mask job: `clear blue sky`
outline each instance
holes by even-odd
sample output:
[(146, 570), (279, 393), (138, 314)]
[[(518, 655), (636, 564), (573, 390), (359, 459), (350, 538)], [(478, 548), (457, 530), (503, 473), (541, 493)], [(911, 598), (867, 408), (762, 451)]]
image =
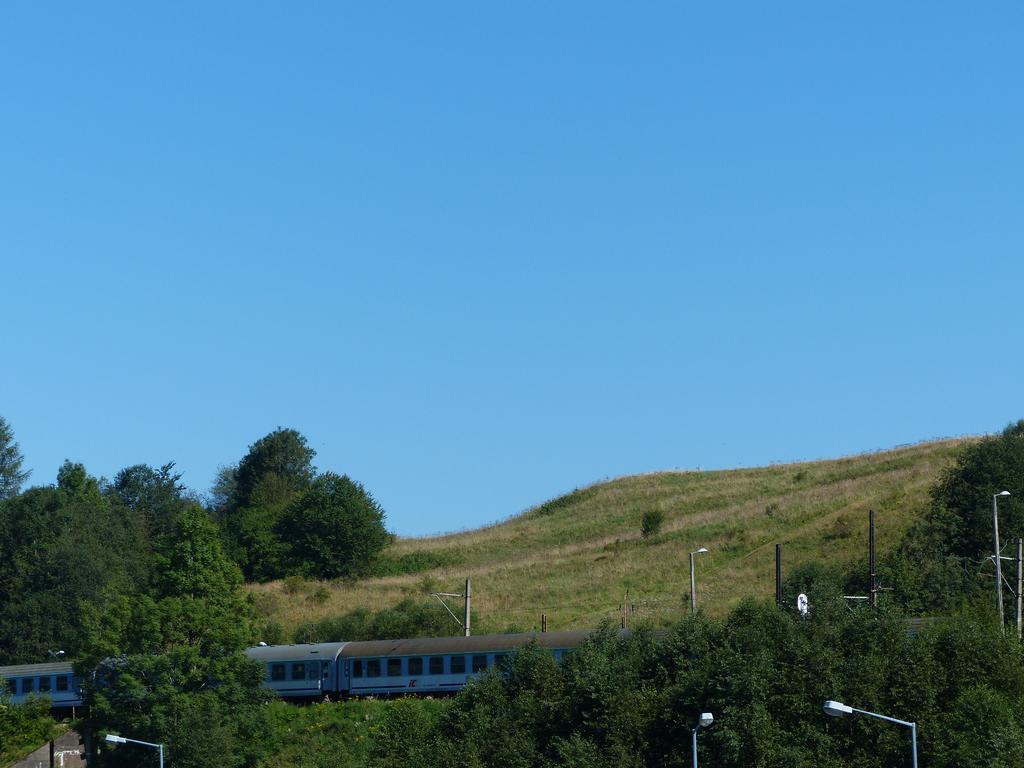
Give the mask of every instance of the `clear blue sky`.
[(672, 468), (717, 468), (843, 455), (943, 435), (993, 431), (1024, 415), (1019, 297), (1024, 278), (1023, 6), (1017, 2), (583, 3), (6, 3), (0, 23), (0, 302), (3, 320), (0, 414), (11, 422), (37, 484), (50, 483), (66, 457), (107, 478), (128, 464), (176, 461), (188, 486), (205, 491), (219, 466), (241, 459), (250, 443), (279, 425), (298, 428), (318, 452), (317, 467), (348, 473), (373, 491), (401, 535), (482, 525), (606, 476)]

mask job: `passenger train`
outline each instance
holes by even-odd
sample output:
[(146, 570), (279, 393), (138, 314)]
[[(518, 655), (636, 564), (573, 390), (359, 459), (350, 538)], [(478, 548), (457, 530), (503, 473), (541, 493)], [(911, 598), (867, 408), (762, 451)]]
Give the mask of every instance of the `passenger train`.
[[(550, 652), (557, 661), (584, 641), (588, 633), (579, 631), (554, 632), (301, 644), (252, 647), (245, 654), (264, 668), (264, 685), (285, 700), (312, 700), (327, 697), (389, 696), (411, 694), (445, 694), (457, 691), (492, 667), (499, 667), (507, 657), (521, 647), (533, 642)], [(72, 662), (0, 667), (0, 680), (4, 680), (15, 704), (33, 695), (50, 697), (55, 709), (69, 709), (83, 704), (81, 680), (75, 675)]]

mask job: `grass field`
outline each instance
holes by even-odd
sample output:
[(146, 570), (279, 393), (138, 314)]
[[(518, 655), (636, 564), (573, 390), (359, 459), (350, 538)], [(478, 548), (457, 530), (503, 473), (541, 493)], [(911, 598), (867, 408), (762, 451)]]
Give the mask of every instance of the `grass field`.
[[(626, 477), (580, 489), (501, 523), (476, 530), (435, 537), (398, 539), (385, 554), (390, 562), (423, 565), (417, 572), (353, 582), (332, 582), (287, 588), (280, 582), (251, 586), (261, 611), (290, 631), (302, 622), (338, 615), (362, 606), (376, 611), (409, 596), (426, 596), (435, 591), (461, 592), (465, 577), (472, 577), (475, 632), (539, 629), (541, 613), (548, 614), (549, 629), (591, 628), (607, 617), (618, 622), (624, 600), (632, 607), (630, 619), (666, 624), (681, 616), (689, 593), (688, 553), (704, 545), (710, 552), (698, 556), (698, 598), (705, 611), (719, 615), (747, 595), (774, 595), (774, 544), (783, 543), (784, 571), (815, 558), (841, 564), (866, 561), (868, 510), (875, 509), (879, 552), (892, 548), (927, 503), (927, 488), (951, 462), (963, 440), (942, 440), (842, 459), (726, 471), (656, 473)], [(654, 508), (665, 513), (661, 532), (646, 539), (640, 535), (642, 514)]]

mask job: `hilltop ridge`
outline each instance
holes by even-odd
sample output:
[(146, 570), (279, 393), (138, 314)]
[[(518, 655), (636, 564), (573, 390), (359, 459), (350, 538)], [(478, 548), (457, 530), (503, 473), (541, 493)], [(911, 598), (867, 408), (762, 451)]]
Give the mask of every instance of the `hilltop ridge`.
[[(460, 592), (465, 578), (472, 578), (476, 632), (539, 628), (541, 613), (547, 614), (550, 629), (594, 627), (605, 619), (620, 620), (623, 601), (630, 607), (627, 618), (665, 624), (681, 616), (689, 590), (688, 553), (702, 546), (710, 550), (698, 559), (698, 600), (705, 610), (718, 616), (747, 595), (773, 595), (774, 543), (784, 544), (784, 572), (811, 559), (847, 566), (866, 556), (867, 510), (876, 510), (880, 552), (890, 550), (927, 505), (927, 488), (953, 460), (958, 447), (974, 438), (938, 440), (850, 457), (753, 468), (706, 471), (663, 471), (618, 478), (577, 489), (498, 523), (468, 531), (417, 538), (398, 538), (383, 554), (384, 575), (354, 582), (327, 582), (302, 588), (280, 582), (250, 586), (263, 613), (290, 632), (300, 623), (342, 614), (358, 606), (377, 611), (410, 596), (426, 596), (435, 591)], [(645, 539), (641, 534), (641, 517), (652, 509), (665, 515), (660, 532)]]

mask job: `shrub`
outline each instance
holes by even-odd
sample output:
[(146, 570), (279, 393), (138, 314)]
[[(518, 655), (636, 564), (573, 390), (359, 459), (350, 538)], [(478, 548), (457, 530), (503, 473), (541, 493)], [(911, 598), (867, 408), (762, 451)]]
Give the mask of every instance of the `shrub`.
[(646, 511), (643, 515), (641, 523), (641, 532), (643, 537), (647, 538), (660, 532), (666, 515), (660, 510), (654, 509)]

